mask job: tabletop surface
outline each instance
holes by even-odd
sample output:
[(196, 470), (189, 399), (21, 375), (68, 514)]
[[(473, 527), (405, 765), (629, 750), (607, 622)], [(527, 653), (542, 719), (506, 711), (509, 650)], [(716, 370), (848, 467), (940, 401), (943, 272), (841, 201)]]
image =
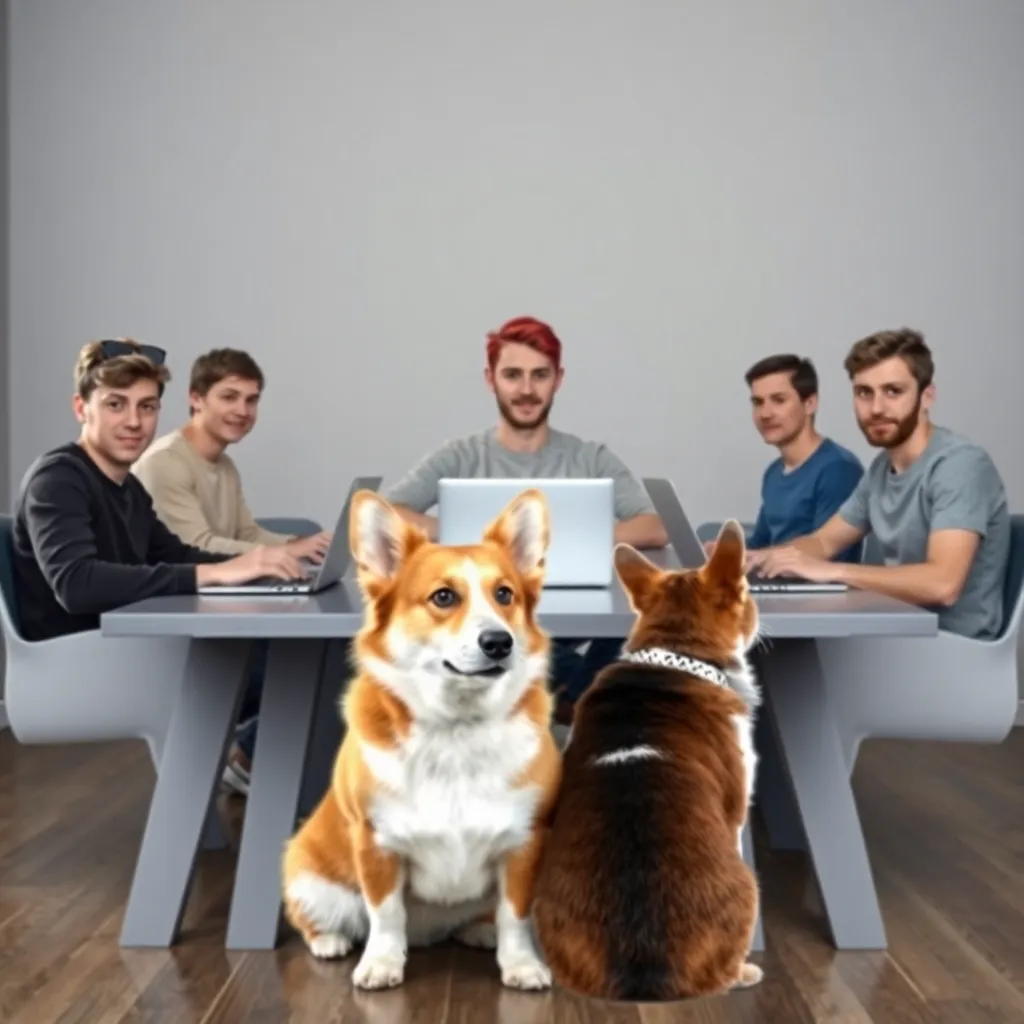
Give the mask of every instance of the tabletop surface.
[[(317, 595), (185, 596), (151, 598), (101, 615), (101, 631), (108, 636), (185, 636), (211, 638), (328, 638), (353, 636), (363, 624), (363, 600), (355, 579), (349, 578)], [(937, 633), (937, 616), (931, 612), (872, 592), (852, 590), (844, 593), (763, 595), (756, 597), (763, 629), (773, 637), (828, 637), (881, 635), (928, 636)], [(551, 588), (544, 591), (538, 610), (540, 625), (554, 637), (625, 637), (636, 617), (616, 579), (609, 588)], [(679, 566), (671, 548), (644, 552), (652, 561), (665, 567)]]

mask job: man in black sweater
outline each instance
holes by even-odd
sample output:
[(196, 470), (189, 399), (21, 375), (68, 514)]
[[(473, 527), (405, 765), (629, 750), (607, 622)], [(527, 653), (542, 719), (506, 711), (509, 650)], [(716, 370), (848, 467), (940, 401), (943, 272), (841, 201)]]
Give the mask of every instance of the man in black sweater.
[(37, 459), (24, 476), (14, 510), (13, 550), (21, 626), (26, 639), (36, 641), (98, 627), (101, 613), (148, 597), (195, 593), (198, 586), (209, 583), (239, 583), (266, 576), (292, 580), (304, 574), (297, 558), (281, 547), (260, 547), (236, 557), (212, 553), (185, 544), (158, 519), (147, 490), (129, 469), (155, 437), (162, 394), (170, 377), (161, 349), (121, 339), (88, 343), (82, 350), (75, 368), (74, 412), (82, 427), (79, 439), (62, 445)]

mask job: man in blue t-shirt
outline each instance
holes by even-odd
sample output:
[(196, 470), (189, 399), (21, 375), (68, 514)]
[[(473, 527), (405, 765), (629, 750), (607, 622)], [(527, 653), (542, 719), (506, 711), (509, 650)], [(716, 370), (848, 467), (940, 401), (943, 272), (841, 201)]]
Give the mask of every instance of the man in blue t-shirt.
[[(790, 354), (769, 356), (748, 369), (745, 378), (750, 390), (754, 423), (765, 442), (777, 448), (780, 454), (767, 468), (762, 479), (761, 506), (747, 546), (753, 550), (775, 546), (812, 532), (829, 519), (855, 490), (865, 470), (856, 455), (830, 439), (821, 436), (814, 426), (818, 400), (818, 378), (811, 360)], [(859, 541), (836, 555), (836, 560), (860, 562), (862, 545)]]
[[(1005, 588), (1011, 541), (1011, 521), (1005, 485), (993, 460), (982, 447), (965, 436), (932, 423), (930, 411), (935, 398), (934, 358), (921, 332), (908, 328), (878, 331), (853, 344), (844, 364), (852, 384), (855, 415), (868, 443), (880, 450), (852, 495), (826, 524), (805, 536), (752, 555), (750, 565), (766, 577), (793, 576), (814, 581), (835, 581), (937, 611), (940, 630), (986, 641), (999, 636), (1006, 625)], [(871, 532), (880, 546), (881, 565), (836, 563), (834, 553)]]

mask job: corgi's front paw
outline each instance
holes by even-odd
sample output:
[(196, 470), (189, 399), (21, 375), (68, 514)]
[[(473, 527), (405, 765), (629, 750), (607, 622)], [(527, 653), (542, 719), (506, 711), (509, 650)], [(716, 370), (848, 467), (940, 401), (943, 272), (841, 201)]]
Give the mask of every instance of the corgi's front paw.
[(336, 933), (325, 933), (313, 937), (309, 943), (310, 952), (317, 958), (326, 959), (345, 958), (352, 949), (352, 943), (346, 936)]
[(405, 958), (387, 955), (368, 955), (364, 953), (353, 973), (353, 983), (358, 987), (364, 989), (382, 989), (396, 987), (402, 984), (404, 976)]
[(763, 971), (761, 967), (753, 963), (747, 962), (741, 967), (739, 977), (735, 987), (751, 987), (761, 982), (763, 978)]
[(506, 987), (528, 990), (540, 990), (550, 988), (552, 979), (551, 972), (547, 966), (535, 957), (523, 957), (503, 966), (501, 972), (502, 982)]

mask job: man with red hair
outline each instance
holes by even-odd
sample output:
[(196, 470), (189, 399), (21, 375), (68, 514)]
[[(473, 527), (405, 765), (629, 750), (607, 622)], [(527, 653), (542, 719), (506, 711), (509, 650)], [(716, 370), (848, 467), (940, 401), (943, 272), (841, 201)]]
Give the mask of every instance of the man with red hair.
[(434, 538), (437, 530), (437, 519), (427, 513), (437, 502), (439, 481), (443, 478), (548, 478), (552, 477), (609, 478), (614, 480), (616, 524), (615, 540), (641, 548), (666, 546), (668, 537), (644, 487), (606, 445), (554, 429), (548, 423), (553, 403), (564, 377), (560, 341), (548, 325), (531, 317), (518, 317), (487, 336), (485, 381), (496, 398), (499, 415), (497, 426), (448, 442), (419, 461), (407, 474), (385, 491), (388, 497), (408, 520), (416, 523)]
[[(496, 398), (499, 416), (496, 426), (449, 442), (423, 458), (404, 476), (384, 492), (405, 518), (423, 528), (432, 538), (437, 536), (437, 519), (428, 512), (436, 505), (441, 478), (611, 478), (614, 482), (616, 524), (615, 540), (640, 548), (666, 546), (668, 535), (644, 487), (607, 445), (551, 428), (549, 419), (555, 396), (563, 381), (562, 344), (549, 325), (531, 317), (517, 317), (487, 336), (485, 381)], [(564, 697), (557, 718), (566, 724), (571, 717), (571, 706), (601, 667), (617, 656), (622, 642), (614, 640), (593, 641), (584, 658), (576, 651), (577, 643), (561, 642), (554, 647), (553, 676)]]

